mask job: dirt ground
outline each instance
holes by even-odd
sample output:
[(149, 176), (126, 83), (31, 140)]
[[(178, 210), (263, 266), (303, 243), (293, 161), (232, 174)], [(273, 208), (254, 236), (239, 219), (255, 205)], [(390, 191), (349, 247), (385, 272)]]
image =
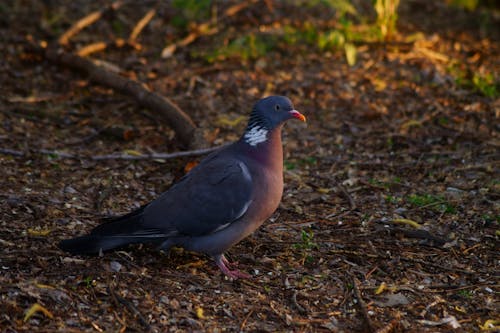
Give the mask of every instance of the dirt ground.
[[(173, 131), (154, 111), (139, 107), (135, 100), (90, 80), (87, 76), (30, 51), (29, 43), (55, 42), (73, 23), (110, 2), (8, 1), (0, 5), (0, 48), (3, 54), (0, 76), (0, 332), (250, 331), (309, 332), (467, 332), (492, 331), (499, 327), (499, 234), (500, 228), (499, 123), (500, 16), (494, 10), (481, 8), (471, 12), (438, 2), (418, 0), (402, 1), (399, 9), (398, 32), (391, 42), (356, 41), (356, 64), (348, 66), (343, 50), (322, 50), (301, 40), (284, 42), (283, 26), (304, 27), (305, 21), (323, 31), (339, 26), (336, 11), (321, 4), (302, 8), (280, 1), (254, 1), (233, 15), (220, 18), (215, 32), (201, 35), (166, 59), (160, 56), (163, 48), (185, 37), (190, 28), (172, 24), (177, 15), (171, 2), (126, 2), (113, 13), (108, 13), (75, 35), (66, 49), (70, 53), (88, 44), (124, 38), (151, 8), (157, 12), (137, 38), (136, 48), (112, 46), (90, 57), (106, 61), (106, 68), (118, 68), (125, 77), (139, 80), (179, 105), (201, 129), (208, 147), (230, 142), (240, 136), (253, 103), (264, 95), (283, 94), (291, 98), (296, 108), (308, 117), (307, 125), (291, 122), (284, 128), (285, 192), (279, 210), (254, 234), (230, 250), (228, 256), (254, 277), (248, 280), (228, 281), (208, 257), (178, 249), (163, 254), (145, 246), (135, 246), (98, 257), (71, 256), (56, 248), (59, 240), (88, 232), (104, 216), (125, 213), (158, 196), (203, 156), (135, 161), (115, 159), (94, 160), (93, 156), (120, 153), (174, 152), (184, 149)], [(243, 35), (271, 37), (271, 46), (254, 41), (231, 49), (230, 42)], [(374, 22), (371, 5), (355, 2), (359, 14)], [(366, 22), (353, 19), (353, 31)], [(198, 24), (210, 18), (196, 17)]]

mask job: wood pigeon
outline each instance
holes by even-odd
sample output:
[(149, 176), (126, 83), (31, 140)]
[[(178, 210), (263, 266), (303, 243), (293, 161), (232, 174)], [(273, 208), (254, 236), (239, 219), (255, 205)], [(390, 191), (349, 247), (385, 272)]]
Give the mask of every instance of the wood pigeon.
[(233, 279), (251, 277), (239, 271), (224, 257), (224, 252), (256, 230), (278, 208), (283, 192), (283, 155), (281, 137), (281, 129), (284, 122), (293, 118), (305, 121), (305, 117), (294, 108), (290, 100), (283, 96), (270, 96), (257, 102), (252, 110), (246, 130), (239, 140), (210, 154), (175, 184), (153, 201), (126, 215), (109, 219), (92, 230), (90, 234), (59, 242), (59, 246), (62, 250), (75, 254), (95, 254), (134, 243), (152, 243), (162, 250), (167, 250), (173, 246), (179, 246), (191, 251), (202, 252), (212, 257), (222, 272)]

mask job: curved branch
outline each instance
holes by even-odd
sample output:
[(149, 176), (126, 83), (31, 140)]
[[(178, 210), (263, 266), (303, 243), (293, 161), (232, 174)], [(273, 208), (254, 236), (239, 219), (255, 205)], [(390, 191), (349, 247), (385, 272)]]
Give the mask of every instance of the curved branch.
[(86, 73), (93, 82), (107, 86), (123, 94), (131, 96), (137, 101), (139, 105), (158, 113), (164, 118), (167, 124), (173, 128), (182, 144), (187, 147), (191, 145), (196, 127), (192, 119), (175, 104), (165, 97), (153, 92), (142, 83), (124, 77), (109, 71), (90, 60), (77, 55), (65, 52), (61, 49), (51, 48), (50, 47), (45, 50), (44, 55), (49, 61)]
[(97, 161), (110, 160), (165, 160), (177, 158), (186, 157), (205, 155), (220, 149), (226, 145), (221, 145), (219, 146), (185, 151), (181, 151), (170, 153), (152, 153), (135, 155), (124, 153), (116, 153), (105, 155), (97, 155), (87, 156), (53, 150), (43, 149), (31, 149), (27, 151), (21, 151), (8, 148), (4, 148), (0, 147), (0, 154), (18, 157), (25, 157), (31, 154), (35, 154), (50, 155), (62, 159), (89, 160)]

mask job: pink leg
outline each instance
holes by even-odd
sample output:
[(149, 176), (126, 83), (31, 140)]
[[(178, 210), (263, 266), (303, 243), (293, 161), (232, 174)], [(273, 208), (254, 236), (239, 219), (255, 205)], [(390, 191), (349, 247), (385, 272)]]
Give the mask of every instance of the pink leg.
[(223, 254), (218, 255), (214, 256), (215, 261), (217, 265), (225, 275), (233, 279), (243, 278), (246, 279), (251, 278), (251, 275), (239, 271), (239, 270), (235, 269), (231, 270), (230, 268), (234, 268), (235, 265), (231, 263), (227, 260)]
[(238, 266), (238, 262), (232, 262), (232, 263), (224, 256), (226, 255), (222, 255), (222, 260), (223, 262), (226, 266), (227, 267), (231, 269), (236, 269)]

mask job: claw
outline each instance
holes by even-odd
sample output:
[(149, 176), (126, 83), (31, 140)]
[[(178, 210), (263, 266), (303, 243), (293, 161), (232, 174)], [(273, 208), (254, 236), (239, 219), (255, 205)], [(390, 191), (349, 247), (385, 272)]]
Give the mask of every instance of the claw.
[(222, 260), (225, 265), (226, 266), (230, 269), (236, 269), (238, 267), (239, 263), (237, 262), (233, 262), (231, 263), (223, 254), (222, 256)]
[[(219, 255), (213, 256), (217, 265), (225, 275), (233, 279), (243, 278), (244, 279), (248, 279), (252, 276), (248, 274), (240, 271), (234, 268), (237, 264), (229, 262), (226, 257), (223, 254)], [(232, 270), (230, 269), (233, 268)]]

